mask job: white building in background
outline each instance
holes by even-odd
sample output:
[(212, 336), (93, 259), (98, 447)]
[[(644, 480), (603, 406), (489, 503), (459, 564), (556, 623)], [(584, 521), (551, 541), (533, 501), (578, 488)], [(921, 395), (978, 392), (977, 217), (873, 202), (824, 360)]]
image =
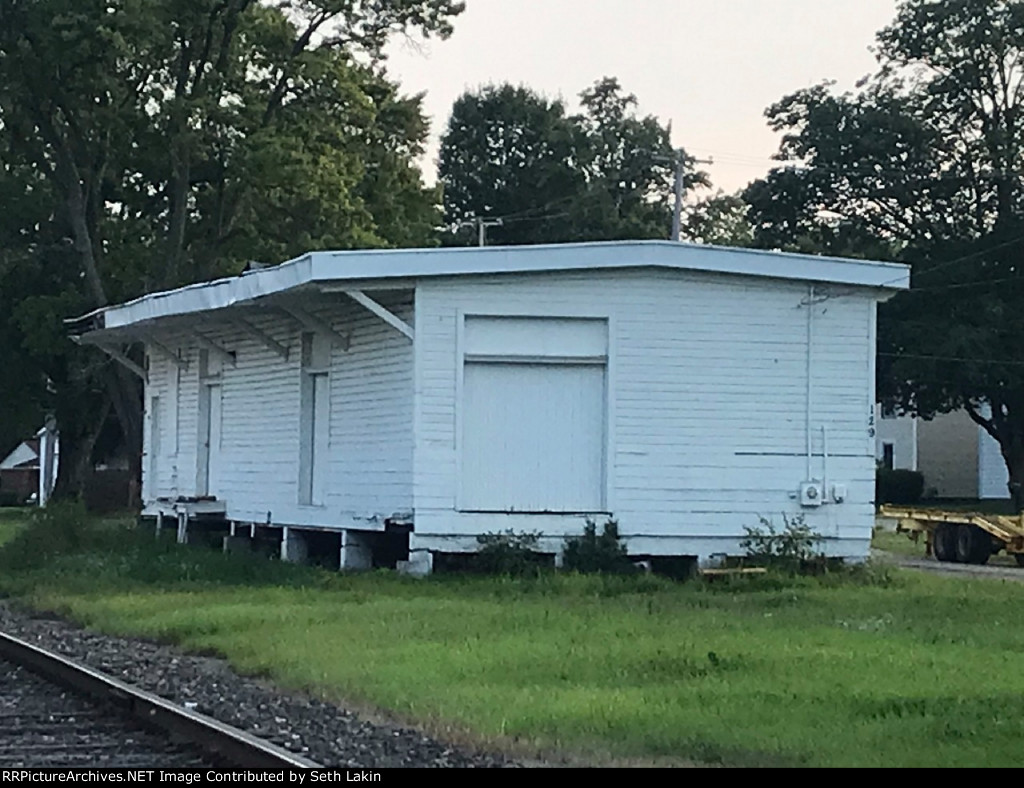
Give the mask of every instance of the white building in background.
[(48, 419), (46, 425), (38, 431), (33, 439), (22, 442), (4, 458), (0, 460), (0, 492), (13, 492), (23, 499), (44, 507), (51, 496), (55, 486), (59, 462), (59, 436), (53, 419)]
[(876, 459), (887, 467), (920, 471), (925, 478), (925, 497), (952, 499), (1009, 499), (1008, 473), (997, 442), (963, 411), (940, 415), (929, 421), (907, 416), (885, 416), (877, 405)]
[[(102, 347), (147, 381), (143, 496), (146, 514), (218, 513), (231, 522), (237, 535), (260, 527), (283, 528), (282, 554), (301, 555), (301, 541), (335, 534), (343, 569), (379, 564), (382, 538), (395, 528), (408, 528), (412, 562), (428, 567), (433, 553), (475, 551), (479, 534), (509, 530), (543, 532), (542, 549), (557, 554), (566, 536), (580, 533), (587, 519), (616, 518), (633, 556), (707, 556), (742, 553), (739, 543), (758, 518), (803, 513), (834, 556), (866, 557), (874, 522), (874, 389), (876, 305), (909, 284), (909, 269), (899, 265), (660, 242), (626, 242), (533, 247), (313, 253), (285, 264), (108, 307), (81, 319), (81, 340)], [(146, 368), (133, 364), (122, 351), (132, 342), (146, 343)]]

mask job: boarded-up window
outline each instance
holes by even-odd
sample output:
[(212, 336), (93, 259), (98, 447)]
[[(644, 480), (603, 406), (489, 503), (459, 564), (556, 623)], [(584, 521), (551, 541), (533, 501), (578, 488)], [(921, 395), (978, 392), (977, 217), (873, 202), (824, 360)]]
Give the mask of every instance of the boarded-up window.
[(461, 483), (460, 508), (467, 511), (584, 513), (604, 511), (605, 471), (607, 323), (602, 320), (468, 317), (466, 321), (462, 408)]
[(324, 506), (327, 493), (330, 407), (329, 379), (330, 359), (330, 343), (322, 336), (310, 333), (302, 336), (302, 370), (300, 420), (299, 503), (309, 505)]
[(221, 489), (222, 413), (222, 378), (223, 364), (219, 357), (203, 349), (200, 353), (199, 376), (199, 440), (197, 460), (197, 494), (201, 496), (210, 495), (224, 497)]
[(160, 397), (156, 396), (150, 399), (150, 436), (148, 449), (149, 455), (149, 461), (147, 487), (151, 497), (157, 497), (160, 486), (160, 458), (162, 450), (162, 443), (161, 439), (162, 423), (160, 401)]

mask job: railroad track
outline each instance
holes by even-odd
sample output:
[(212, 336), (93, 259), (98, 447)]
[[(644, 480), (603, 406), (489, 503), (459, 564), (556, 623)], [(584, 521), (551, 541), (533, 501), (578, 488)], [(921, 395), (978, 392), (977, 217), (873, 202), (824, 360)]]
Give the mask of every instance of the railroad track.
[(315, 763), (227, 725), (136, 688), (19, 639), (0, 632), (0, 767), (93, 767), (168, 768), (241, 767), (269, 769), (318, 767)]

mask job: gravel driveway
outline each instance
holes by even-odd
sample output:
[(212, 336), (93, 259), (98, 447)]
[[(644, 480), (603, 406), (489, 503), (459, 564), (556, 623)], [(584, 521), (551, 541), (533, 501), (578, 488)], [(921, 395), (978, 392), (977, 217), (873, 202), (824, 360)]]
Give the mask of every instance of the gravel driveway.
[(981, 578), (1007, 580), (1018, 582), (1024, 582), (1024, 568), (1009, 566), (977, 565), (940, 562), (930, 557), (913, 557), (872, 549), (872, 557), (882, 562), (902, 567), (948, 576), (956, 576), (974, 579)]
[(0, 630), (53, 651), (299, 753), (327, 766), (346, 768), (427, 767), (497, 767), (518, 765), (504, 758), (446, 744), (409, 728), (369, 721), (339, 707), (315, 699), (282, 693), (259, 681), (236, 675), (222, 659), (189, 656), (168, 646), (90, 633), (59, 618), (26, 612), (0, 600)]

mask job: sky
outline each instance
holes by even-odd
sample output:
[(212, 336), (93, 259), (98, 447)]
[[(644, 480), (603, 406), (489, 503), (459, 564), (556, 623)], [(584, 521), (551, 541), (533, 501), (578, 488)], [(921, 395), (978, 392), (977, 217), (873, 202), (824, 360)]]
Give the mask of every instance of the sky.
[(425, 109), (432, 119), (433, 140), (423, 165), (428, 181), (436, 177), (437, 140), (444, 130), (452, 104), (465, 90), (500, 82), (522, 83), (550, 97), (562, 97), (574, 111), (579, 92), (604, 76), (617, 76), (625, 90), (638, 96), (641, 114), (652, 114), (673, 125), (674, 144), (701, 158), (714, 158), (715, 164), (707, 167), (715, 187), (732, 193), (768, 171), (779, 137), (767, 127), (763, 110), (790, 92), (833, 79), (839, 89), (852, 89), (856, 81), (875, 70), (876, 62), (870, 50), (876, 32), (894, 19), (896, 0), (467, 0), (467, 10), (455, 20), (455, 33), (448, 41), (397, 42), (390, 49), (390, 71), (408, 93), (426, 92)]

